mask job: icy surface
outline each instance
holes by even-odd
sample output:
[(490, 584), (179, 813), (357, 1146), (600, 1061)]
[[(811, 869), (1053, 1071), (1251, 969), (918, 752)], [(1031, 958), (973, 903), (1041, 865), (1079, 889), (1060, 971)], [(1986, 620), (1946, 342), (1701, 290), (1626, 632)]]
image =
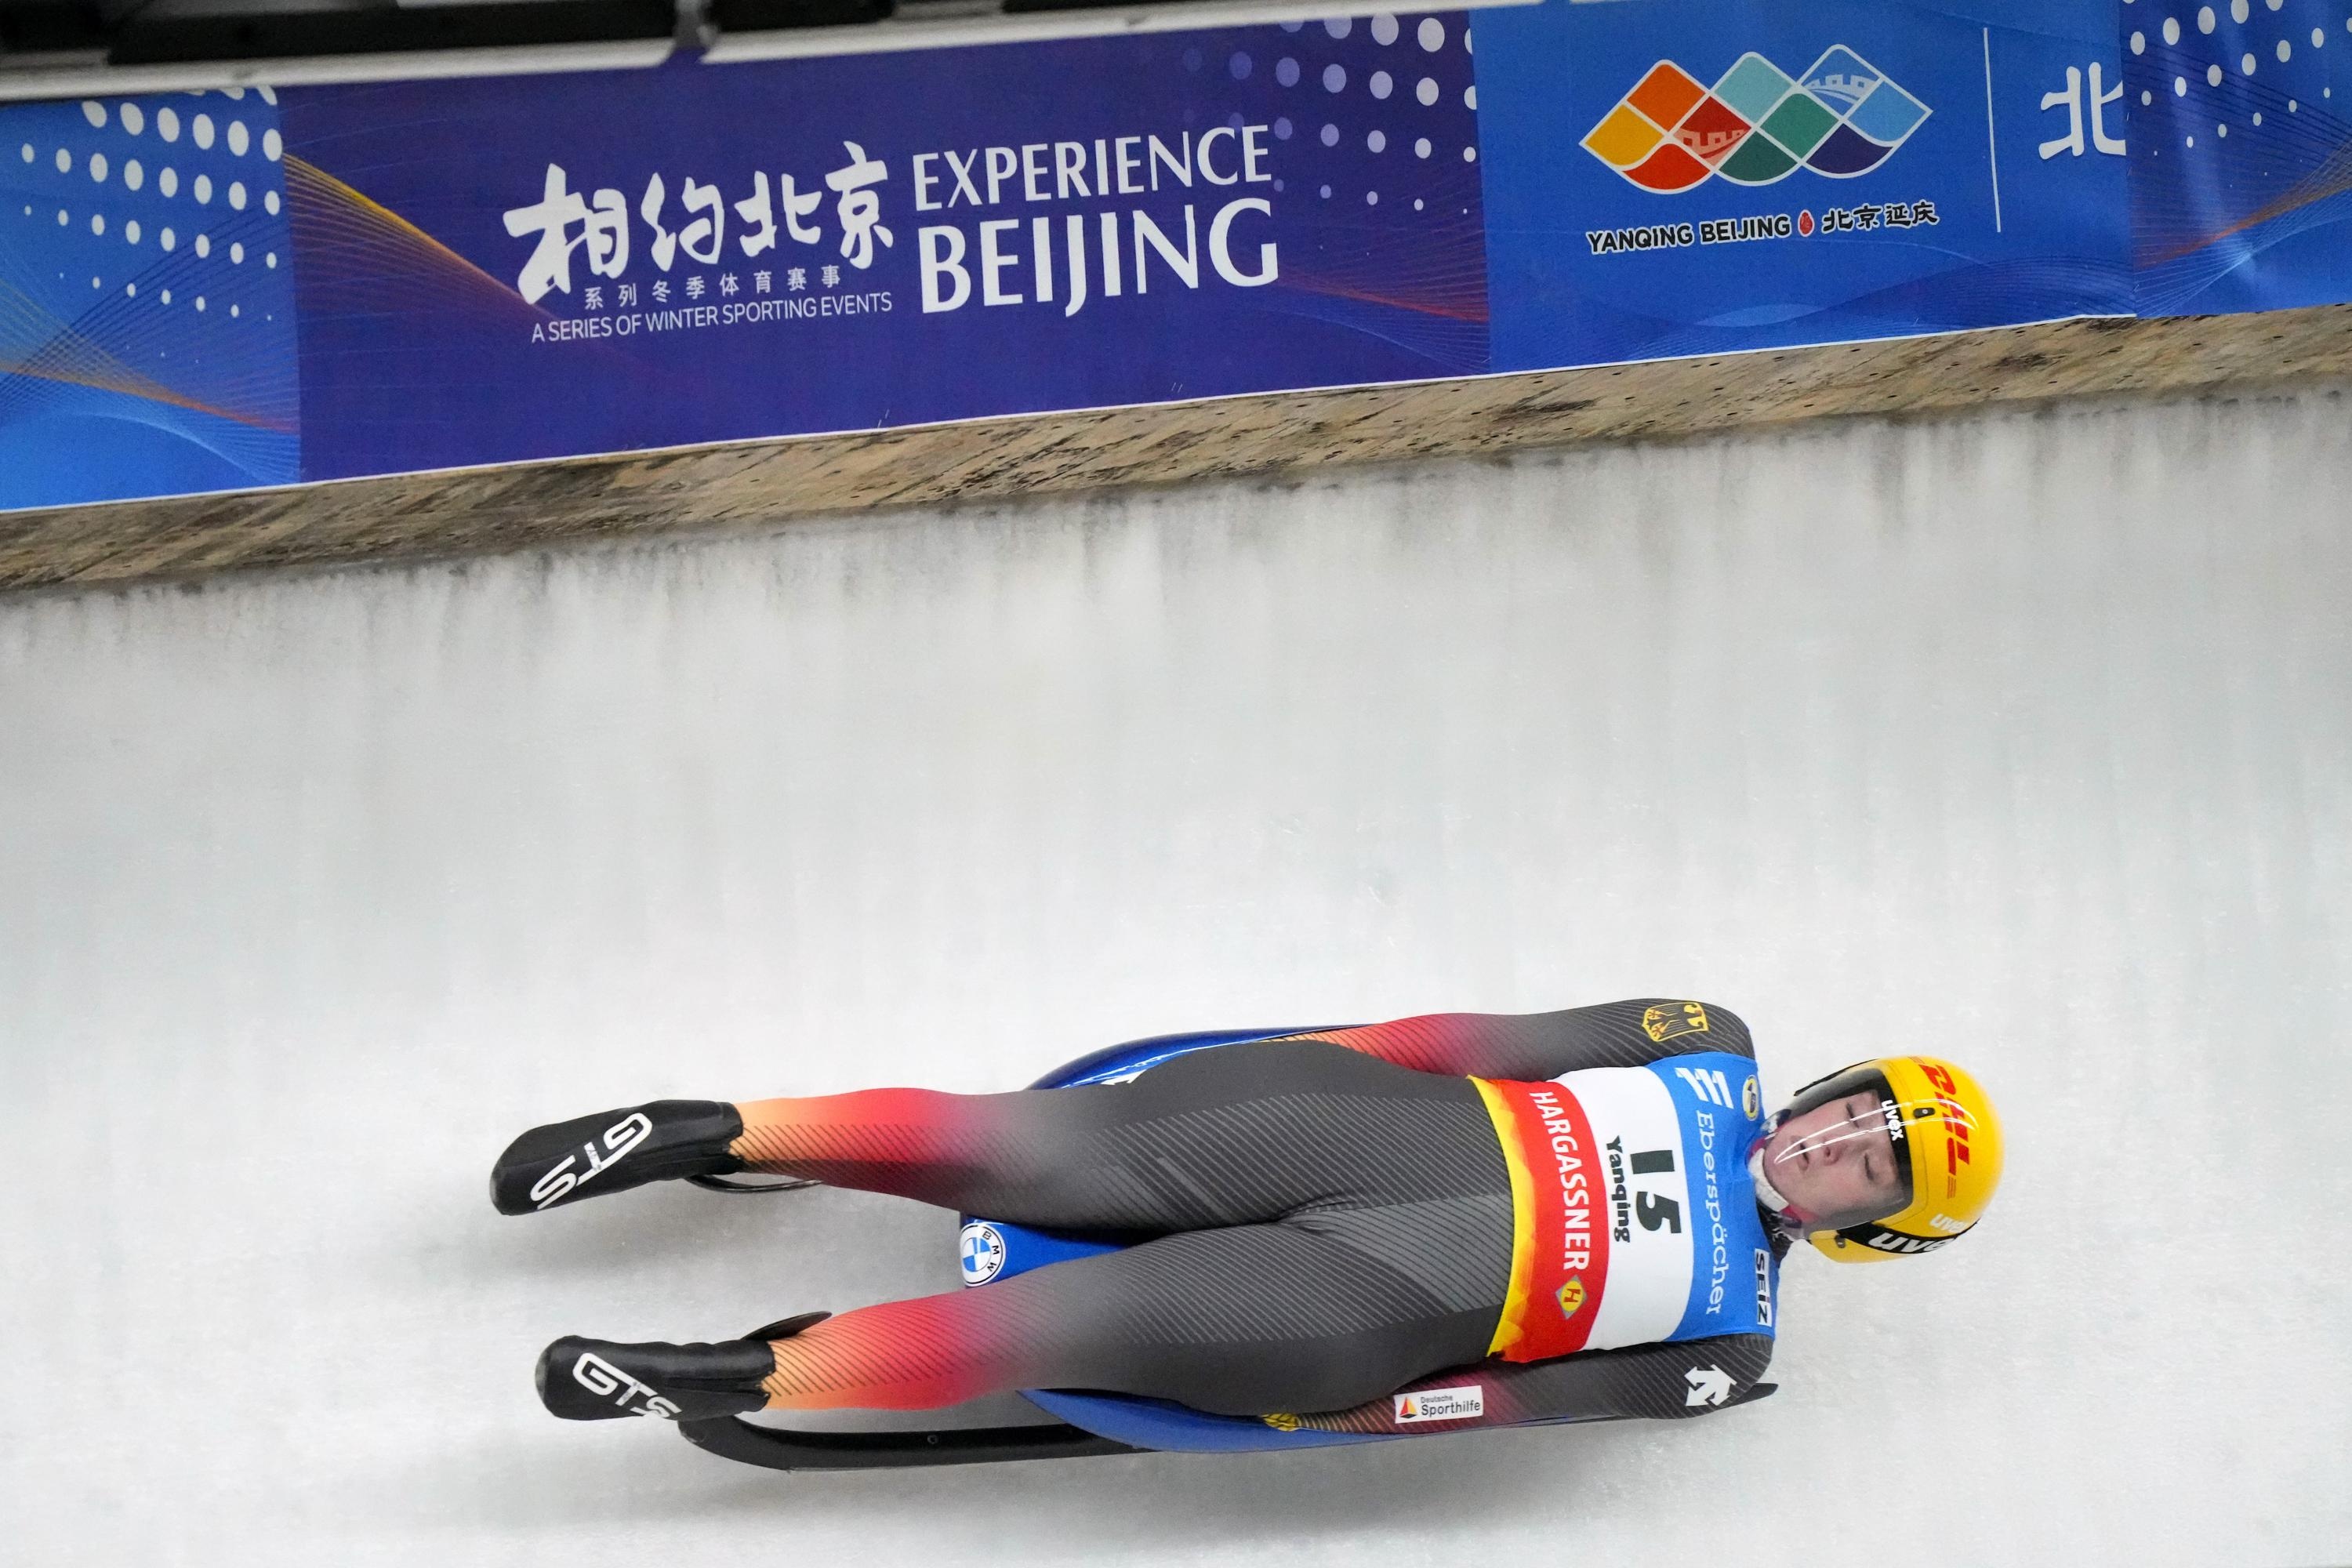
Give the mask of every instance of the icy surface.
[[(2322, 397), (1882, 426), (917, 518), (468, 566), (0, 604), (1, 1337), (15, 1412), (0, 1472), (12, 1561), (497, 1565), (622, 1562), (1552, 1563), (2311, 1564), (2352, 1557), (2347, 1004), (2352, 993), (2352, 420)], [(1163, 1456), (914, 1474), (788, 1478), (728, 1467), (651, 1424), (570, 1426), (541, 1414), (528, 1373), (551, 1336), (721, 1337), (779, 1315), (950, 1285), (950, 1226), (937, 1212), (847, 1194), (761, 1203), (661, 1189), (512, 1221), (486, 1203), (488, 1161), (520, 1126), (663, 1094), (739, 1098), (892, 1082), (997, 1089), (1112, 1039), (1185, 1027), (1549, 1007), (1646, 992), (1710, 998), (1751, 1021), (1770, 1090), (1867, 1053), (1919, 1048), (1963, 1058), (2002, 1098), (2011, 1179), (1982, 1230), (1937, 1258), (1868, 1270), (1791, 1263), (1774, 1400), (1699, 1423), (1465, 1436), (1265, 1458)]]

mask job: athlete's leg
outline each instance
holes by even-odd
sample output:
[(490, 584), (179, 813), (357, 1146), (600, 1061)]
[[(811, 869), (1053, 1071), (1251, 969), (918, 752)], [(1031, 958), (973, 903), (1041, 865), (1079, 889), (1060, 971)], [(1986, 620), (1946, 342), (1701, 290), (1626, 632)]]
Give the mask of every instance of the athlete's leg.
[(1323, 1041), (1240, 1043), (1175, 1058), (1127, 1084), (972, 1096), (900, 1089), (740, 1103), (669, 1101), (536, 1130), (512, 1144), (493, 1173), (493, 1194), (502, 1211), (517, 1214), (671, 1175), (749, 1170), (808, 1177), (1045, 1226), (1158, 1232), (1265, 1221), (1306, 1210), (1366, 1202), (1442, 1201), (1507, 1191), (1507, 1173), (1484, 1106), (1469, 1081), (1412, 1071)]
[(541, 1390), (556, 1414), (579, 1417), (631, 1413), (596, 1381), (566, 1375), (583, 1352), (697, 1415), (722, 1384), (736, 1390), (734, 1409), (930, 1408), (1009, 1389), (1056, 1386), (1150, 1395), (1229, 1415), (1321, 1411), (1356, 1406), (1426, 1373), (1484, 1357), (1508, 1275), (1507, 1221), (1499, 1245), (1456, 1249), (1452, 1273), (1413, 1250), (1426, 1239), (1409, 1217), (1341, 1235), (1295, 1224), (1245, 1226), (1169, 1236), (1117, 1252), (1055, 1265), (983, 1288), (853, 1310), (766, 1345), (640, 1346), (561, 1340), (541, 1364)]
[(1455, 1198), (1467, 1191), (1507, 1192), (1507, 1175), (1485, 1106), (1468, 1080), (1416, 1073), (1322, 1042), (1262, 1042), (1210, 1048), (1173, 1059), (1125, 1084), (970, 1096), (901, 1089), (739, 1105), (745, 1129), (730, 1150), (751, 1169), (900, 1195), (1021, 1223), (1056, 1227), (1164, 1232), (1260, 1222), (1329, 1205)]

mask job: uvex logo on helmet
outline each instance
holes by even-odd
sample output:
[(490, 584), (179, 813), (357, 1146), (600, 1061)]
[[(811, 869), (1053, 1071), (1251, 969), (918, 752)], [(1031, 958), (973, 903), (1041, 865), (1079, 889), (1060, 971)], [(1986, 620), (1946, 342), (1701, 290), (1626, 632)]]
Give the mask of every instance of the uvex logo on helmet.
[(1878, 167), (1931, 115), (1928, 108), (1851, 49), (1840, 45), (1829, 48), (1799, 78), (1792, 78), (1759, 53), (1746, 52), (1709, 87), (1671, 60), (1659, 60), (1585, 136), (1581, 145), (1633, 184), (1656, 195), (1685, 192), (1716, 176), (1747, 187), (1774, 184), (1802, 167), (1830, 178), (1851, 178)]

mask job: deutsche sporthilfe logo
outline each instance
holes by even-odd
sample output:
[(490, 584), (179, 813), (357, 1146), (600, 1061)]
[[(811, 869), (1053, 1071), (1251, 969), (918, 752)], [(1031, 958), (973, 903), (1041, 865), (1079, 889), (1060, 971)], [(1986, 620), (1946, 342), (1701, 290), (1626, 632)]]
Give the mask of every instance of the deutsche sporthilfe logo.
[(1891, 155), (1932, 112), (1929, 109), (1852, 50), (1835, 45), (1796, 79), (1756, 52), (1746, 52), (1709, 88), (1672, 61), (1661, 60), (1587, 134), (1581, 145), (1634, 185), (1658, 195), (1687, 191), (1716, 175), (1742, 185), (1771, 184), (1801, 167), (1832, 178), (1849, 178), (1871, 171)]

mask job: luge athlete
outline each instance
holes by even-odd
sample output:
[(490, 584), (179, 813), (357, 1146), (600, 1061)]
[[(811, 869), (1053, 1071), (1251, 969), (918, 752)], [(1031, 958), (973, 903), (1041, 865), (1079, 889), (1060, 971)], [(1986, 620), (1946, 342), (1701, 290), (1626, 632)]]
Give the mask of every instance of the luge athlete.
[(1800, 1237), (1836, 1261), (1873, 1261), (1932, 1251), (1975, 1225), (1999, 1180), (2001, 1134), (1984, 1091), (1956, 1066), (1927, 1057), (1882, 1057), (1819, 1079), (1763, 1117), (1748, 1026), (1727, 1010), (1690, 1001), (1639, 1000), (1530, 1016), (1444, 1015), (1226, 1045), (1174, 1058), (1126, 1082), (974, 1096), (902, 1089), (742, 1102), (660, 1101), (532, 1130), (496, 1162), (491, 1194), (501, 1213), (526, 1214), (665, 1178), (759, 1172), (889, 1194), (1031, 1226), (1118, 1236), (1135, 1244), (950, 1294), (786, 1320), (730, 1342), (625, 1344), (567, 1336), (541, 1355), (538, 1386), (550, 1411), (574, 1420), (651, 1414), (695, 1418), (772, 1409), (933, 1408), (1002, 1391), (1053, 1387), (1147, 1395), (1283, 1426), (1414, 1433), (1539, 1419), (1687, 1415), (1739, 1401), (1769, 1360), (1778, 1261)]

